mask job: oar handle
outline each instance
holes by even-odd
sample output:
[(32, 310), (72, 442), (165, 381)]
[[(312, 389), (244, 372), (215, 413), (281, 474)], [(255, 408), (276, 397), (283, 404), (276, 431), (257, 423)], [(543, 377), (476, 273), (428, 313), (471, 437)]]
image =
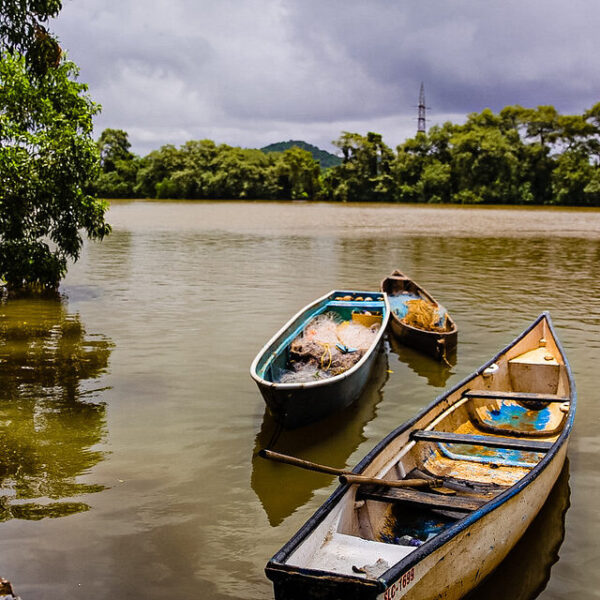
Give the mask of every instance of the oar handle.
[(350, 471), (342, 469), (335, 468), (290, 456), (266, 449), (262, 449), (257, 453), (260, 457), (296, 466), (305, 469), (339, 476), (351, 473)]
[(379, 485), (387, 487), (440, 487), (444, 482), (440, 479), (428, 479), (386, 480), (357, 475), (347, 470), (339, 469), (305, 460), (266, 449), (262, 449), (257, 453), (260, 457), (314, 471), (329, 474), (337, 475), (342, 484), (350, 483)]
[(394, 480), (386, 480), (377, 478), (373, 478), (354, 474), (344, 474), (339, 476), (339, 479), (342, 484), (366, 484), (397, 488), (406, 487), (438, 487), (442, 486), (443, 482), (441, 479), (416, 479)]

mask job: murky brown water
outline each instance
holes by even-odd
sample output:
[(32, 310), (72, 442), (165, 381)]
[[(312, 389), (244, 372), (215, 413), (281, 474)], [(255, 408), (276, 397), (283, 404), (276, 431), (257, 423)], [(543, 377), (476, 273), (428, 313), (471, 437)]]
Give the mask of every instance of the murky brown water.
[(208, 600), (272, 598), (271, 585), (262, 573), (265, 562), (301, 525), (336, 487), (332, 477), (254, 459), (254, 451), (270, 442), (276, 430), (247, 371), (254, 354), (285, 320), (312, 299), (334, 288), (377, 288), (383, 276), (398, 266), (446, 304), (460, 327), (458, 363), (449, 370), (406, 348), (390, 347), (360, 403), (319, 425), (283, 434), (275, 442), (275, 449), (336, 466), (354, 465), (378, 440), (505, 345), (543, 310), (550, 310), (574, 370), (579, 394), (578, 414), (569, 453), (569, 464), (537, 522), (490, 582), (470, 598), (597, 598), (600, 518), (596, 507), (600, 480), (600, 407), (597, 401), (600, 350), (600, 211), (183, 202), (118, 202), (109, 213), (115, 232), (101, 244), (88, 244), (79, 263), (72, 268), (62, 288), (63, 301), (23, 301), (0, 304), (0, 575), (10, 579), (23, 600), (204, 598)]

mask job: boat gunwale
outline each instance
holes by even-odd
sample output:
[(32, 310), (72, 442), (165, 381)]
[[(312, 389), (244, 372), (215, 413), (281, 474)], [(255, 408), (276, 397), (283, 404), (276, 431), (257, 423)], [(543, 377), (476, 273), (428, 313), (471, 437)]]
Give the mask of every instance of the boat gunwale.
[[(379, 347), (386, 332), (391, 312), (387, 293), (382, 291), (344, 290), (331, 290), (330, 292), (308, 304), (301, 309), (284, 324), (269, 340), (260, 350), (254, 359), (250, 367), (250, 375), (259, 386), (273, 389), (290, 391), (317, 388), (339, 382), (352, 375), (361, 368), (370, 357)], [(268, 350), (278, 339), (282, 338), (292, 323), (312, 308), (329, 299), (333, 300), (332, 295), (341, 293), (364, 294), (381, 294), (385, 311), (379, 331), (372, 344), (358, 362), (341, 374), (324, 379), (306, 382), (282, 383), (267, 380), (259, 375), (257, 371), (258, 364)]]
[[(406, 323), (401, 319), (392, 311), (391, 320), (395, 322), (399, 325), (411, 331), (423, 334), (429, 334), (443, 337), (447, 337), (458, 333), (458, 328), (451, 314), (446, 310), (447, 317), (452, 327), (449, 331), (431, 331), (423, 328), (419, 328)], [(434, 303), (445, 308), (440, 302), (418, 283), (406, 275), (402, 274), (402, 278), (408, 282), (412, 283), (418, 290), (422, 292)], [(394, 295), (384, 291), (384, 284), (387, 280), (398, 276), (393, 273), (402, 273), (396, 269), (394, 272), (383, 279), (380, 285), (381, 291), (388, 294), (389, 297), (394, 297)]]
[[(436, 398), (409, 420), (400, 425), (379, 442), (354, 468), (353, 472), (359, 474), (370, 464), (379, 453), (397, 437), (411, 428), (425, 415), (485, 370), (533, 330), (541, 321), (545, 319), (557, 348), (563, 360), (570, 389), (569, 397), (570, 401), (569, 411), (563, 430), (550, 449), (536, 465), (533, 469), (517, 482), (479, 508), (455, 523), (428, 542), (417, 548), (406, 557), (397, 562), (376, 579), (369, 580), (378, 582), (380, 591), (384, 591), (405, 572), (477, 521), (497, 508), (519, 493), (540, 475), (568, 440), (573, 426), (577, 399), (577, 393), (571, 368), (563, 347), (555, 331), (549, 312), (544, 311), (522, 332), (511, 342), (473, 372)], [(265, 570), (268, 576), (270, 570), (294, 572), (324, 578), (331, 576), (331, 572), (292, 566), (284, 562), (325, 518), (349, 490), (352, 484), (341, 484), (298, 531), (268, 562)], [(350, 580), (359, 579), (353, 576), (336, 573), (335, 577)]]

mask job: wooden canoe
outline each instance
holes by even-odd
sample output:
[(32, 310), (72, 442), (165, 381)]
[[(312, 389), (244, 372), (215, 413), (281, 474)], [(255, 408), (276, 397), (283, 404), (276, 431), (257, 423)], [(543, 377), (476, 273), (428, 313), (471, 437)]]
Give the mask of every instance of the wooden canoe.
[[(381, 290), (388, 294), (391, 310), (390, 325), (392, 333), (401, 343), (415, 348), (439, 360), (448, 355), (455, 349), (457, 344), (458, 330), (456, 325), (452, 318), (440, 303), (435, 300), (425, 289), (398, 270), (394, 270), (392, 274), (384, 279), (381, 284)], [(424, 328), (406, 322), (406, 317), (408, 310), (408, 303), (415, 300), (422, 300), (429, 304), (440, 317), (439, 327), (434, 330)]]
[[(250, 370), (271, 413), (277, 422), (290, 429), (314, 422), (351, 404), (359, 398), (371, 374), (377, 354), (382, 348), (384, 333), (388, 323), (390, 312), (386, 293), (367, 291), (344, 291), (334, 290), (305, 307), (287, 322), (260, 351), (252, 363)], [(279, 380), (290, 364), (290, 349), (292, 342), (305, 333), (305, 329), (315, 316), (333, 313), (346, 322), (372, 318), (378, 322), (379, 328), (370, 347), (363, 353), (359, 361), (350, 368), (337, 374), (326, 373), (327, 377), (320, 377), (318, 373), (310, 381), (283, 383)], [(336, 349), (324, 346), (321, 363), (324, 367), (331, 357), (330, 351)]]
[(562, 469), (575, 414), (576, 394), (571, 370), (547, 313), (543, 313), (529, 328), (490, 361), (385, 438), (357, 466), (353, 472), (372, 478), (392, 480), (436, 477), (443, 479), (443, 487), (426, 490), (343, 483), (289, 542), (267, 563), (266, 574), (273, 582), (277, 600), (341, 598), (355, 599), (459, 599), (495, 569), (519, 540), (542, 507)]

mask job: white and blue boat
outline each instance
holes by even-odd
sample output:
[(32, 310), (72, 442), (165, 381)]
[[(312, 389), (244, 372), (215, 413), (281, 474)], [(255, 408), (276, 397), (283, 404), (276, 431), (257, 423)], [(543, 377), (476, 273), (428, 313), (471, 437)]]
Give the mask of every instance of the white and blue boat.
[[(382, 349), (383, 337), (389, 320), (390, 312), (387, 295), (383, 292), (334, 290), (306, 306), (287, 322), (258, 353), (250, 368), (251, 377), (255, 380), (270, 411), (276, 420), (286, 428), (295, 428), (318, 420), (355, 402), (360, 396), (371, 374), (377, 353)], [(340, 323), (340, 328), (349, 323), (360, 323), (371, 329), (370, 346), (360, 349), (354, 348), (336, 339), (321, 344), (313, 369), (305, 379), (289, 377), (295, 361), (293, 349), (294, 342), (308, 335), (306, 328), (323, 314)], [(345, 367), (340, 365), (344, 358), (348, 359)]]

